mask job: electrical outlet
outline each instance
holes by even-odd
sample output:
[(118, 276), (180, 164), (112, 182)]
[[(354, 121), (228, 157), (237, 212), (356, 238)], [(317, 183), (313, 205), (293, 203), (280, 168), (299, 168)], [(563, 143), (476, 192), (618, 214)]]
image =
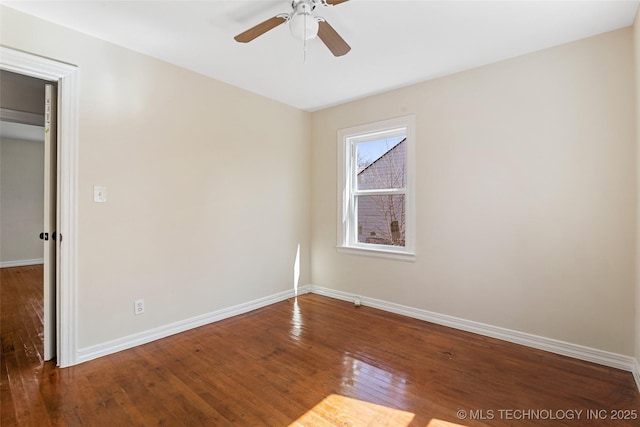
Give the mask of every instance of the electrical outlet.
[(139, 299), (134, 301), (134, 313), (135, 315), (139, 315), (144, 313), (144, 299)]

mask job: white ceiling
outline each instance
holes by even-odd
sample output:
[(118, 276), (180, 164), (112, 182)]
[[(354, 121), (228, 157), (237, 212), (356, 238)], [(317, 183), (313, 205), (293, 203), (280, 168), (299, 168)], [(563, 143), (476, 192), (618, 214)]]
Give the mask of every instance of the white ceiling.
[(353, 48), (347, 55), (335, 59), (318, 38), (308, 43), (305, 65), (302, 44), (291, 36), (286, 23), (247, 44), (236, 43), (233, 37), (256, 24), (291, 9), (289, 0), (179, 1), (25, 1), (2, 0), (5, 5), (192, 70), (307, 111), (311, 111), (404, 86), (632, 25), (640, 0), (567, 1), (515, 1), (353, 0), (334, 7), (318, 8), (317, 13), (325, 18)]

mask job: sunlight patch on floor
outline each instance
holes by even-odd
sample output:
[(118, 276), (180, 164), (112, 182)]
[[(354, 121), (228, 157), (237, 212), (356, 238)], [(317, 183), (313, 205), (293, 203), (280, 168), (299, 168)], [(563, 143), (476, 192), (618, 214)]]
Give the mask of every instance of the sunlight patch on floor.
[[(313, 408), (307, 412), (289, 426), (380, 426), (406, 427), (411, 423), (414, 417), (413, 413), (387, 407), (335, 394), (331, 394)], [(433, 427), (442, 427), (437, 424)]]
[(426, 427), (466, 427), (466, 426), (445, 421), (437, 419), (432, 419), (427, 425)]

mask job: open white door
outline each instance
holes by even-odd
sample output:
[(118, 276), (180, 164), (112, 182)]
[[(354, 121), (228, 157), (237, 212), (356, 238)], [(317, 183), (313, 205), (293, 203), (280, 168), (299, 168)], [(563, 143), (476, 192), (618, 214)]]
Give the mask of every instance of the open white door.
[(45, 127), (44, 150), (44, 228), (42, 236), (44, 247), (44, 320), (44, 360), (52, 360), (56, 355), (56, 300), (57, 244), (59, 240), (56, 234), (57, 206), (57, 140), (56, 87), (47, 83), (45, 87)]

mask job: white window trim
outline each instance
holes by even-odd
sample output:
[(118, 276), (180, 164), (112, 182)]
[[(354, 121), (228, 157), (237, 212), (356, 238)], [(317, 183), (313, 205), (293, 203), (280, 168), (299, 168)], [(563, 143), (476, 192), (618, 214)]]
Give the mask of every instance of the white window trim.
[[(338, 130), (337, 136), (338, 148), (338, 177), (337, 248), (338, 252), (407, 261), (415, 261), (415, 147), (416, 135), (414, 114), (401, 117)], [(406, 167), (407, 178), (406, 189), (400, 190), (398, 194), (405, 194), (405, 247), (360, 243), (354, 239), (353, 230), (350, 230), (349, 225), (355, 223), (352, 205), (348, 199), (351, 192), (352, 181), (351, 165), (346, 161), (354, 157), (350, 151), (352, 146), (350, 141), (357, 140), (359, 135), (368, 135), (400, 128), (406, 128), (406, 148), (407, 152)]]

